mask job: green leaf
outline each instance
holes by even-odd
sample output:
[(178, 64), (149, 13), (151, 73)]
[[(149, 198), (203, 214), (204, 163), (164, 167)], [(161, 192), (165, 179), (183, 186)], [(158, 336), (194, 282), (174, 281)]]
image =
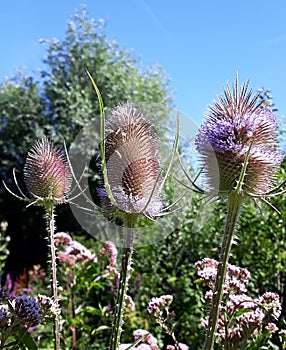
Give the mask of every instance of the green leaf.
[(243, 310), (238, 310), (238, 311), (234, 313), (233, 317), (237, 317), (245, 313), (247, 313), (253, 311), (252, 309), (241, 309)]
[(22, 339), (23, 344), (27, 346), (26, 347), (30, 350), (37, 350), (38, 348), (30, 333), (28, 332), (27, 331), (25, 335)]
[(84, 307), (86, 308), (84, 309), (86, 313), (97, 315), (99, 315), (99, 317), (102, 313), (101, 310), (100, 310), (97, 308), (90, 306), (86, 306), (88, 307)]
[(100, 326), (94, 330), (93, 334), (95, 334), (101, 332), (101, 331), (110, 329), (110, 327), (108, 326), (103, 326), (105, 325), (101, 326)]

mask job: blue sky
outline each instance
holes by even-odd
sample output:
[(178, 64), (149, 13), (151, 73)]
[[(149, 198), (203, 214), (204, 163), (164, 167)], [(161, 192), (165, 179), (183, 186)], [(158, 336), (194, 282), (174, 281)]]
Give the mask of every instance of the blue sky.
[(34, 72), (39, 67), (46, 50), (37, 42), (41, 38), (64, 38), (68, 19), (82, 3), (86, 4), (90, 17), (106, 20), (106, 30), (110, 39), (115, 39), (121, 46), (134, 50), (135, 55), (141, 57), (144, 66), (160, 63), (168, 73), (171, 79), (171, 88), (176, 106), (189, 116), (200, 122), (207, 107), (222, 90), (227, 81), (232, 82), (238, 70), (241, 83), (249, 78), (251, 87), (255, 90), (263, 86), (271, 90), (279, 115), (286, 114), (286, 28), (285, 24), (286, 0), (236, 0), (204, 0), (200, 1), (186, 0), (171, 1), (155, 0), (88, 0), (84, 1), (66, 0), (51, 0), (47, 1), (31, 0), (10, 0), (1, 2), (0, 17), (0, 34), (1, 44), (0, 67), (0, 81), (6, 76), (12, 76), (18, 67), (22, 68), (27, 66), (27, 72)]

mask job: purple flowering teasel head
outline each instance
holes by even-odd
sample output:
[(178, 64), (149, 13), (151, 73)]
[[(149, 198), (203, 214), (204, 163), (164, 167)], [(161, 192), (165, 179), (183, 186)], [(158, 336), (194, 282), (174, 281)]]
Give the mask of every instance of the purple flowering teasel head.
[[(126, 213), (137, 214), (142, 214), (148, 217), (153, 217), (160, 213), (162, 208), (161, 187), (158, 178), (161, 170), (161, 166), (159, 161), (158, 142), (157, 136), (151, 123), (144, 118), (143, 114), (138, 107), (129, 103), (125, 103), (114, 108), (106, 122), (105, 136), (105, 155), (106, 159), (108, 180), (112, 194), (119, 209)], [(108, 196), (105, 189), (100, 189), (98, 192), (103, 198)]]
[(283, 159), (283, 157), (277, 146), (277, 120), (271, 109), (264, 106), (259, 100), (259, 94), (252, 96), (252, 90), (248, 90), (248, 83), (244, 84), (239, 90), (238, 83), (238, 78), (237, 78), (232, 90), (229, 84), (224, 91), (223, 95), (218, 97), (218, 101), (214, 101), (212, 106), (210, 106), (204, 123), (200, 128), (197, 136), (195, 142), (197, 149), (200, 154), (206, 180), (210, 192), (218, 193), (219, 196), (226, 196), (231, 192), (235, 190), (238, 184), (243, 165), (247, 160), (247, 166), (242, 187), (243, 194), (259, 196), (263, 197), (268, 192), (272, 189), (275, 178), (276, 172)]
[(64, 153), (45, 138), (36, 143), (29, 152), (24, 167), (24, 180), (28, 191), (32, 197), (37, 198), (57, 200), (63, 200), (65, 196), (69, 191), (71, 186), (71, 176), (66, 157), (65, 157)]

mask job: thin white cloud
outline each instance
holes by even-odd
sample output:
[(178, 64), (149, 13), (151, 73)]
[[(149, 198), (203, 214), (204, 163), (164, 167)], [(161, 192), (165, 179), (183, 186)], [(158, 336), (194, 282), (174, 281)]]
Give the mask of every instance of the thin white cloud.
[(277, 37), (276, 38), (275, 40), (278, 41), (286, 41), (286, 34), (283, 34)]
[(286, 41), (286, 34), (282, 34), (280, 35), (279, 35), (275, 37), (269, 39), (265, 41), (265, 44), (270, 45), (271, 45), (279, 43)]
[(148, 1), (142, 0), (143, 5), (145, 9), (145, 10), (150, 17), (153, 22), (155, 25), (162, 33), (167, 34), (167, 30), (166, 29), (162, 24), (162, 23), (158, 17), (147, 2)]

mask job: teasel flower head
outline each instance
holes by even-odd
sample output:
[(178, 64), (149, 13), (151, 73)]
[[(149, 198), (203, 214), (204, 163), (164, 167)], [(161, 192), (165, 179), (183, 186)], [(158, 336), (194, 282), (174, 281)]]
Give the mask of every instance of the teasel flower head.
[(200, 128), (195, 141), (197, 149), (200, 154), (207, 186), (211, 192), (218, 193), (218, 196), (226, 196), (237, 189), (243, 167), (246, 166), (245, 172), (241, 186), (241, 194), (265, 197), (273, 188), (276, 172), (283, 159), (282, 155), (277, 146), (277, 120), (271, 109), (259, 101), (259, 93), (253, 96), (252, 91), (248, 89), (248, 82), (239, 89), (237, 76), (236, 81), (232, 89), (229, 84), (220, 97), (210, 106), (204, 123)]
[[(160, 174), (161, 168), (159, 160), (158, 140), (154, 130), (152, 124), (143, 117), (143, 113), (133, 104), (127, 103), (117, 106), (112, 110), (109, 118), (106, 122), (105, 136), (105, 152), (107, 176), (111, 192), (119, 210), (126, 213), (137, 214), (141, 213), (148, 217), (154, 217), (159, 213), (162, 208), (161, 188), (158, 178)], [(105, 188), (98, 191), (108, 208), (107, 192)]]
[(48, 140), (45, 138), (38, 141), (31, 149), (28, 153), (24, 168), (24, 180), (28, 191), (32, 198), (47, 200), (47, 199), (57, 201), (63, 200), (69, 191), (71, 184), (71, 176), (66, 157), (62, 151), (55, 146)]

